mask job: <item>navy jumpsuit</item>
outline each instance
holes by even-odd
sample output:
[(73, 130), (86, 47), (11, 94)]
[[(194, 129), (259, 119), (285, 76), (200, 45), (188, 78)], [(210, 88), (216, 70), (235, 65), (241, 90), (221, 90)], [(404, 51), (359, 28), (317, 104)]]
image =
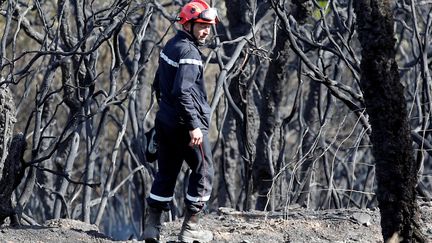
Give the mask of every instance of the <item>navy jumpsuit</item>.
[[(210, 121), (210, 107), (207, 100), (203, 76), (203, 67), (201, 54), (192, 37), (184, 31), (179, 31), (173, 38), (169, 40), (160, 54), (159, 63), (154, 85), (159, 102), (159, 109), (157, 113), (155, 123), (158, 145), (158, 165), (159, 169), (154, 180), (149, 197), (147, 199), (149, 206), (169, 211), (169, 203), (173, 199), (176, 181), (184, 160), (188, 165), (191, 171), (188, 183), (188, 188), (184, 200), (188, 209), (195, 213), (200, 212), (210, 197), (214, 173), (211, 149), (208, 137), (208, 132)], [(193, 147), (189, 147), (190, 139), (189, 131), (200, 128), (203, 134), (202, 145)]]

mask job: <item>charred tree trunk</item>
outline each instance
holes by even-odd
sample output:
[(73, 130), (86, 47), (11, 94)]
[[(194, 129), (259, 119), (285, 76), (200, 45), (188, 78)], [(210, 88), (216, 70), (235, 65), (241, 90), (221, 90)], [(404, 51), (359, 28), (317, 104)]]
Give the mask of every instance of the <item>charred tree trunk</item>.
[(1, 172), (3, 176), (0, 182), (0, 226), (4, 221), (8, 217), (10, 217), (11, 225), (15, 226), (20, 225), (18, 214), (14, 208), (12, 204), (12, 193), (18, 186), (21, 182), (23, 178), (26, 166), (24, 164), (22, 158), (26, 147), (26, 143), (25, 138), (22, 134), (17, 134), (19, 135), (14, 136), (9, 149), (9, 153), (4, 165), (3, 171)]
[(250, 23), (247, 16), (249, 11), (248, 9), (248, 5), (246, 1), (238, 0), (226, 0), (225, 2), (227, 13), (226, 17), (229, 23), (229, 31), (228, 35), (233, 39), (239, 36), (244, 35), (248, 32), (248, 28), (246, 28), (250, 26)]
[[(13, 127), (16, 121), (15, 114), (15, 109), (14, 105), (9, 89), (4, 87), (0, 86), (0, 171), (3, 171), (5, 164), (6, 159), (8, 155), (8, 149), (10, 145), (12, 138), (13, 131)], [(0, 180), (3, 179), (1, 172), (0, 174)]]
[(0, 151), (1, 156), (0, 165), (0, 225), (2, 225), (7, 217), (10, 217), (12, 225), (18, 225), (19, 223), (16, 213), (12, 205), (12, 199), (11, 201), (12, 194), (23, 178), (25, 167), (22, 162), (22, 158), (26, 144), (24, 136), (22, 134), (16, 135), (12, 140), (13, 126), (16, 121), (15, 116), (15, 109), (13, 101), (8, 90), (0, 87)]
[[(68, 121), (75, 130), (68, 141), (59, 150), (59, 155), (57, 158), (57, 164), (63, 167), (63, 172), (68, 176), (73, 170), (74, 164), (78, 156), (80, 141), (80, 135), (82, 127), (78, 118), (83, 116), (79, 113), (82, 109), (81, 104), (77, 98), (79, 96), (73, 88), (73, 80), (74, 80), (71, 60), (66, 60), (61, 65), (62, 75), (62, 79), (64, 91), (63, 95), (65, 102), (69, 109), (69, 114)], [(64, 200), (67, 195), (67, 190), (70, 184), (67, 178), (61, 178), (58, 183), (59, 185), (57, 189), (56, 198), (54, 206), (53, 215), (54, 218), (59, 218), (65, 215), (70, 219), (70, 214), (69, 209), (71, 205)]]
[(378, 185), (377, 196), (381, 213), (381, 224), (384, 241), (393, 242), (426, 242), (419, 226), (418, 212), (419, 208), (416, 202), (416, 190), (418, 166), (415, 162), (406, 104), (404, 96), (404, 88), (401, 83), (397, 64), (395, 60), (395, 40), (393, 30), (393, 19), (389, 1), (370, 0), (354, 1), (355, 11), (357, 15), (359, 38), (362, 46), (361, 81), (366, 108), (372, 128), (371, 139), (373, 147), (372, 151), (376, 160), (376, 169)]
[[(249, 201), (250, 194), (248, 189), (250, 186), (248, 182), (242, 185), (242, 181), (248, 180), (244, 178), (251, 178), (250, 174), (251, 168), (250, 163), (242, 163), (242, 157), (246, 158), (247, 148), (244, 146), (247, 142), (242, 133), (242, 120), (237, 117), (232, 107), (229, 106), (223, 120), (222, 131), (222, 138), (220, 146), (221, 152), (220, 154), (221, 158), (214, 158), (222, 161), (218, 169), (223, 177), (218, 186), (218, 202), (222, 205), (240, 209), (247, 208), (245, 201)], [(229, 23), (228, 28), (223, 29), (224, 33), (221, 38), (222, 40), (233, 39), (246, 34), (249, 30), (250, 24), (248, 17), (250, 10), (246, 2), (238, 0), (230, 0), (225, 2), (227, 14), (226, 16)], [(230, 94), (236, 104), (242, 103), (241, 96), (239, 92), (239, 77), (227, 80)], [(227, 56), (232, 56), (236, 46), (229, 46), (224, 48)], [(244, 175), (239, 172), (244, 170)]]
[(256, 204), (256, 210), (272, 210), (275, 206), (269, 203), (269, 195), (273, 182), (273, 178), (275, 173), (273, 159), (274, 158), (271, 152), (279, 139), (273, 137), (278, 135), (277, 130), (281, 126), (280, 107), (286, 85), (289, 60), (290, 49), (287, 35), (285, 31), (280, 29), (277, 34), (276, 44), (272, 56), (273, 61), (270, 64), (265, 81), (263, 91), (263, 98), (260, 117), (260, 124), (258, 136), (256, 143), (256, 157), (253, 170), (254, 180), (254, 188), (258, 193)]

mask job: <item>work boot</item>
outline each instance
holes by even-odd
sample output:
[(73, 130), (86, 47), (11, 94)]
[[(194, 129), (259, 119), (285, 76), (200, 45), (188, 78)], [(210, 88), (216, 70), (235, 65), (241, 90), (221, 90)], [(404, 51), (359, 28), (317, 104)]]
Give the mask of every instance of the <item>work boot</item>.
[(162, 210), (150, 207), (149, 208), (148, 213), (145, 222), (144, 230), (142, 239), (147, 243), (158, 243), (160, 238), (160, 230), (162, 222)]
[(188, 243), (199, 242), (203, 243), (205, 242), (209, 242), (213, 239), (213, 235), (211, 231), (206, 230), (202, 229), (201, 225), (199, 223), (199, 213), (193, 214), (191, 211), (187, 210), (186, 211), (184, 219), (179, 237), (179, 241)]

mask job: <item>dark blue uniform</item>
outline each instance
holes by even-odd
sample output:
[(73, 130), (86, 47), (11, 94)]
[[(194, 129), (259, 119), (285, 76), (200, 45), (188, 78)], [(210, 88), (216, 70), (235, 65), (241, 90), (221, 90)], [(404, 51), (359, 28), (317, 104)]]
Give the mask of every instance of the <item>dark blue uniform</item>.
[[(214, 171), (210, 144), (208, 138), (208, 132), (210, 121), (210, 109), (207, 99), (203, 76), (203, 66), (200, 52), (192, 37), (185, 32), (179, 31), (166, 45), (160, 54), (159, 65), (154, 85), (159, 99), (159, 110), (156, 117), (156, 128), (158, 143), (158, 163), (159, 169), (152, 186), (150, 195), (147, 200), (150, 206), (166, 210), (170, 209), (167, 204), (173, 199), (176, 180), (181, 168), (183, 161), (186, 161), (192, 172), (189, 179), (185, 202), (189, 210), (199, 212), (210, 197)], [(189, 144), (191, 139), (188, 132), (199, 127), (203, 134), (202, 145), (191, 148)]]

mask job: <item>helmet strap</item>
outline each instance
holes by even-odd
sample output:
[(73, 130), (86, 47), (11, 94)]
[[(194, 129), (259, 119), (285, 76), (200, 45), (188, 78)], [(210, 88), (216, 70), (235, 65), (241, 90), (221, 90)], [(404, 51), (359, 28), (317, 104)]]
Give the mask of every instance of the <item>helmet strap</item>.
[(189, 33), (193, 38), (196, 42), (196, 38), (193, 32), (195, 24), (195, 22), (193, 21), (189, 22), (191, 23)]

